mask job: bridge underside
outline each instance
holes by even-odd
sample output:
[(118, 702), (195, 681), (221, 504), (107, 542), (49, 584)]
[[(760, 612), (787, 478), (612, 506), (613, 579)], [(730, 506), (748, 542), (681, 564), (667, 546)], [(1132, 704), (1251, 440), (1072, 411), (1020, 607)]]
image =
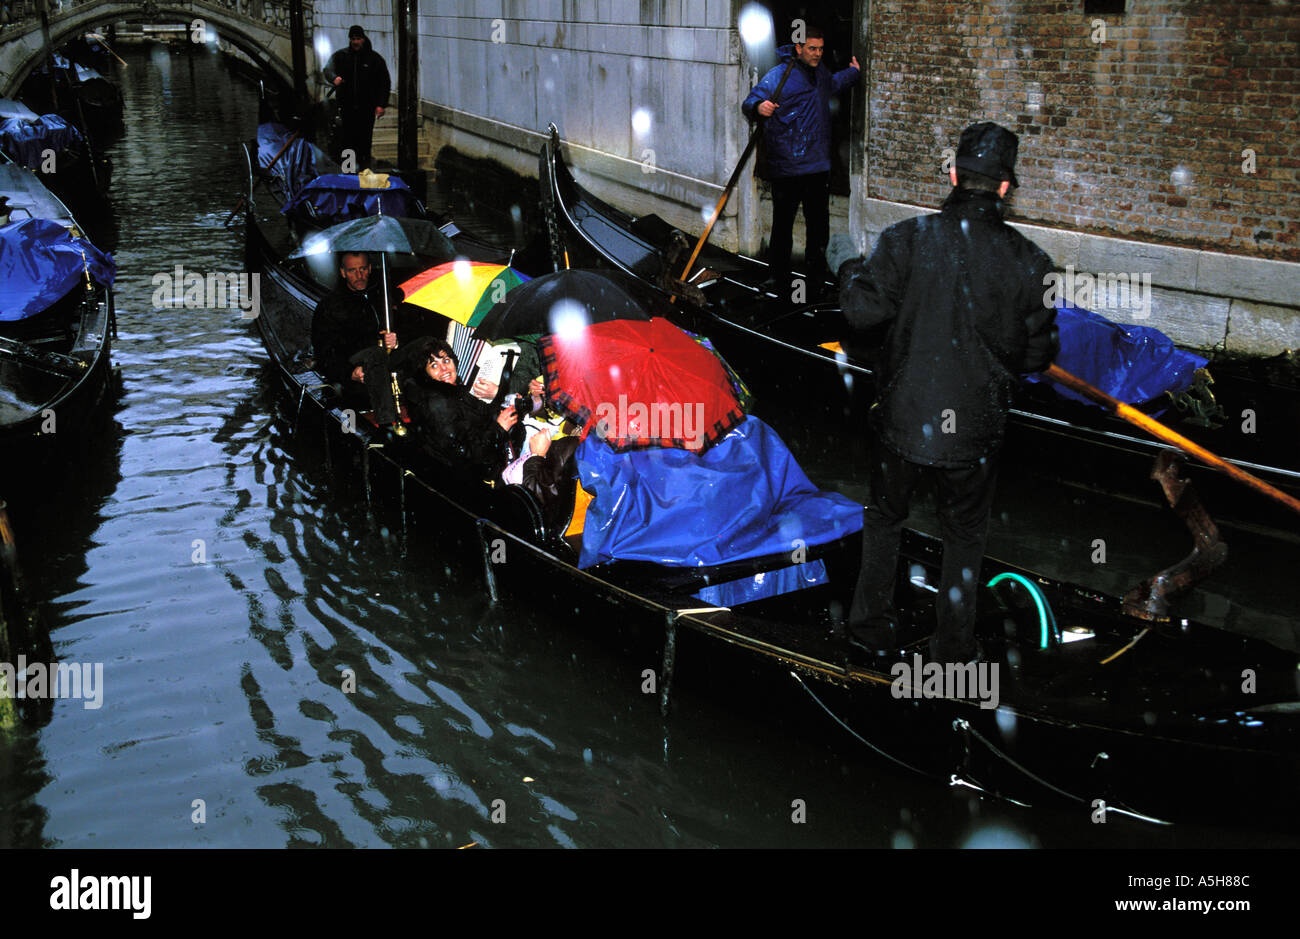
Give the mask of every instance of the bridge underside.
[[(126, 3), (111, 0), (103, 3), (84, 3), (50, 21), (50, 36), (54, 47), (111, 22), (173, 22), (190, 24), (196, 19), (202, 19), (208, 31), (244, 52), (265, 71), (288, 85), (292, 84), (292, 50), (289, 34), (254, 20), (233, 15), (230, 11), (197, 3), (184, 6), (157, 5), (145, 10), (137, 3)], [(12, 28), (6, 31), (0, 51), (0, 97), (13, 97), (29, 74), (41, 63), (45, 55), (44, 41), (39, 21), (33, 20), (27, 30)], [(306, 51), (309, 76), (316, 68), (314, 51), (309, 43)]]

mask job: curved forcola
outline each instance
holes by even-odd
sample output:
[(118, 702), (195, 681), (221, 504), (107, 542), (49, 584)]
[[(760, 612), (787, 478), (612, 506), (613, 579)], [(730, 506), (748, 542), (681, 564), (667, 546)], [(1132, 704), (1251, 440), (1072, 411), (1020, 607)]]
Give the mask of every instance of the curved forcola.
[(998, 664), (985, 662), (947, 663), (932, 661), (924, 662), (920, 654), (912, 654), (912, 662), (900, 661), (891, 666), (890, 673), (894, 678), (889, 691), (894, 698), (977, 698), (980, 709), (997, 709), (1000, 700)]
[(602, 402), (596, 407), (593, 431), (600, 439), (680, 439), (686, 442), (689, 449), (699, 449), (703, 444), (704, 435), (705, 407), (704, 402), (628, 402), (627, 394), (620, 394), (618, 402)]

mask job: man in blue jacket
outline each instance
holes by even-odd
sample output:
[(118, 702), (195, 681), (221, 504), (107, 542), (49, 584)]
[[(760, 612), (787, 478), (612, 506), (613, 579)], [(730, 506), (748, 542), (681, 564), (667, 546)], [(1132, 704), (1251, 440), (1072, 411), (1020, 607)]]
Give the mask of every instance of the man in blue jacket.
[[(794, 216), (802, 203), (806, 229), (806, 268), (814, 290), (826, 276), (825, 250), (829, 233), (829, 173), (831, 165), (830, 98), (855, 82), (860, 74), (857, 59), (853, 56), (849, 67), (833, 74), (822, 62), (825, 42), (822, 30), (811, 26), (806, 29), (805, 42), (779, 48), (782, 63), (770, 70), (748, 95), (741, 108), (747, 118), (763, 120), (763, 144), (758, 171), (760, 177), (770, 181), (773, 201), (773, 216), (769, 250), (770, 275), (768, 285), (780, 295), (791, 296), (790, 265)], [(777, 99), (774, 94), (793, 58), (794, 63)]]
[(914, 489), (925, 475), (935, 476), (943, 548), (942, 567), (936, 600), (938, 627), (930, 643), (930, 656), (937, 661), (964, 663), (976, 657), (976, 597), (1006, 417), (1021, 374), (1047, 368), (1059, 350), (1053, 305), (1044, 301), (1052, 262), (1039, 247), (1003, 221), (1003, 200), (1016, 181), (1017, 135), (993, 122), (981, 122), (963, 130), (950, 176), (953, 188), (939, 213), (908, 219), (883, 231), (869, 260), (853, 259), (852, 241), (838, 234), (827, 252), (839, 275), (840, 297), (846, 319), (858, 330), (889, 324), (876, 373), (875, 399), (869, 417), (874, 436), (869, 469), (870, 501), (865, 513), (862, 568), (848, 622), (849, 642), (867, 654), (891, 652), (911, 640), (896, 617), (893, 601), (902, 525), (907, 519)]

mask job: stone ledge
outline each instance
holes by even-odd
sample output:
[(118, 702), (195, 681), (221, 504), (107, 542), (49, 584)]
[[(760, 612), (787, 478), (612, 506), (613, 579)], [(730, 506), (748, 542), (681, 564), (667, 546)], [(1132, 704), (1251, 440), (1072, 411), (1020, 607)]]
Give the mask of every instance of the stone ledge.
[[(1146, 243), (1012, 222), (1015, 227), (1042, 247), (1062, 269), (1069, 263), (1079, 272), (1126, 271), (1152, 274), (1151, 315), (1147, 320), (1124, 316), (1124, 311), (1097, 310), (1111, 318), (1160, 328), (1182, 345), (1208, 350), (1224, 350), (1255, 355), (1271, 355), (1300, 347), (1300, 308), (1291, 304), (1300, 299), (1300, 264)], [(880, 200), (866, 200), (868, 250), (882, 230), (900, 221), (936, 210)]]
[[(1176, 290), (1252, 300), (1260, 303), (1287, 306), (1300, 302), (1300, 263), (1253, 258), (1216, 252), (1142, 242), (1013, 222), (1014, 226), (1048, 252), (1058, 266), (1073, 265), (1079, 272), (1125, 271), (1150, 273), (1154, 284)], [(879, 200), (866, 200), (867, 228), (873, 236), (889, 226), (906, 218), (938, 210)]]
[[(660, 168), (644, 174), (641, 163), (563, 140), (566, 159), (579, 184), (614, 206), (635, 215), (656, 213), (670, 223), (690, 232), (701, 231), (706, 220), (699, 215), (698, 207), (716, 203), (723, 186)], [(442, 135), (440, 126), (456, 131), (444, 140), (473, 156), (491, 157), (526, 176), (536, 177), (538, 154), (548, 135), (423, 100), (421, 113), (436, 126), (430, 129), (435, 137)], [(718, 243), (735, 243), (736, 200), (730, 200), (714, 231)]]

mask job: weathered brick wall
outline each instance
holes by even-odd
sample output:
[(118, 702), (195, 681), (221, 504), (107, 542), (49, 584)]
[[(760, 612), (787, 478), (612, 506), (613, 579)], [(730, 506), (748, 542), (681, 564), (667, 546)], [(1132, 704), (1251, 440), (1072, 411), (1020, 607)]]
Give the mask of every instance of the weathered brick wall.
[[(934, 207), (950, 188), (940, 170), (944, 147), (954, 146), (961, 127), (976, 120), (995, 120), (1022, 135), (1018, 174), (1022, 188), (1011, 202), (1013, 218), (1055, 227), (1281, 260), (1300, 260), (1300, 5), (1276, 0), (1130, 0), (1125, 16), (1085, 16), (1082, 1), (870, 0), (872, 41), (868, 197)], [(1242, 172), (1247, 148), (1255, 153), (1254, 173)], [(1105, 42), (1092, 23), (1104, 20)]]

